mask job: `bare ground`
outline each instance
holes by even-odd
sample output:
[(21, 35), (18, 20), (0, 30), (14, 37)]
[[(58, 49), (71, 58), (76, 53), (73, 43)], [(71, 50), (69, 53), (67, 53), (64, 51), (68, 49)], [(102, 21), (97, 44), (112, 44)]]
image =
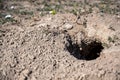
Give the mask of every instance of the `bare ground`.
[[(92, 12), (94, 13), (83, 15), (81, 15), (80, 18), (70, 13), (65, 13), (63, 14), (59, 13), (55, 15), (48, 15), (41, 17), (34, 18), (33, 20), (29, 21), (23, 19), (23, 21), (19, 24), (15, 24), (7, 23), (1, 26), (0, 29), (0, 80), (120, 80), (120, 26), (119, 28), (120, 23), (120, 19), (118, 15), (114, 15), (102, 13)], [(96, 56), (93, 55), (98, 55)]]

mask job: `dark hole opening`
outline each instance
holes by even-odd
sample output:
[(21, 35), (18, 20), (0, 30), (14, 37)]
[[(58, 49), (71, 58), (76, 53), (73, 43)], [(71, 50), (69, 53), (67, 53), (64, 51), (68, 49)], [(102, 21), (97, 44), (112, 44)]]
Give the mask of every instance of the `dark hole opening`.
[(72, 42), (73, 41), (69, 38), (68, 40), (67, 38), (68, 44), (66, 44), (66, 48), (69, 52), (70, 54), (74, 56), (74, 57), (78, 59), (89, 60), (93, 60), (99, 57), (100, 56), (100, 52), (105, 48), (102, 46), (102, 43), (97, 41), (91, 41), (90, 43), (86, 43), (83, 39), (83, 41), (81, 41), (81, 44), (77, 44), (76, 42), (76, 44)]

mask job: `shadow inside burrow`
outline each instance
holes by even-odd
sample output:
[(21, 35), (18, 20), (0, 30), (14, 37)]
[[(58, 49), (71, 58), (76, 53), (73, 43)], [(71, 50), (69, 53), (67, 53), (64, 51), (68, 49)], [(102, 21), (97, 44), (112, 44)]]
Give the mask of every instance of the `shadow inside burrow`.
[(90, 41), (92, 42), (88, 43), (87, 42), (83, 40), (82, 39), (81, 44), (73, 43), (73, 42), (69, 36), (67, 39), (68, 43), (66, 44), (65, 45), (66, 48), (70, 54), (71, 55), (78, 59), (83, 60), (93, 60), (99, 57), (101, 52), (104, 48), (105, 47), (103, 47), (101, 42), (94, 40), (96, 41)]

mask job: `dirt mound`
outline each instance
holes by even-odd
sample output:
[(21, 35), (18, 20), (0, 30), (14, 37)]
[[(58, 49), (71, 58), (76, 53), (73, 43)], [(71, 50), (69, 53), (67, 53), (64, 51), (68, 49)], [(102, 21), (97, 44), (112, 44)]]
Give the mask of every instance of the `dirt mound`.
[[(92, 13), (94, 14), (80, 16), (82, 17), (78, 19), (75, 15), (69, 14), (65, 14), (49, 15), (45, 16), (39, 21), (29, 24), (31, 26), (9, 25), (5, 25), (0, 28), (1, 32), (0, 33), (0, 71), (0, 78), (1, 80), (5, 80), (6, 76), (9, 76), (9, 74), (12, 74), (12, 80), (119, 80), (120, 78), (120, 42), (119, 38), (120, 34), (119, 27), (120, 24), (118, 20), (117, 22), (116, 16), (112, 16), (103, 14), (96, 14)], [(114, 30), (111, 29), (111, 25), (113, 25)]]

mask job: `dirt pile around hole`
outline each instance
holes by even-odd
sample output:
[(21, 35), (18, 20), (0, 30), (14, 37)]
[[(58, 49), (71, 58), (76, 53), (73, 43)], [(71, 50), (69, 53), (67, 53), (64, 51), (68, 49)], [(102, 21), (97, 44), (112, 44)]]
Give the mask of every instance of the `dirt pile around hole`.
[[(92, 58), (88, 58), (90, 61), (83, 60), (87, 58), (86, 55), (84, 54), (89, 54), (86, 49), (86, 48), (91, 51), (88, 52), (92, 52), (94, 53), (93, 49), (97, 47), (101, 46), (102, 42), (107, 40), (107, 37), (111, 35), (110, 33), (112, 33), (105, 24), (104, 22), (110, 20), (108, 19), (104, 20), (105, 17), (113, 19), (107, 24), (113, 23), (118, 25), (118, 29), (120, 27), (119, 26), (116, 22), (118, 21), (114, 21), (113, 18), (109, 17), (106, 16), (102, 18), (96, 16), (95, 19), (90, 17), (90, 18), (87, 23), (94, 24), (90, 26), (90, 25), (85, 28), (81, 25), (77, 25), (73, 19), (74, 16), (69, 14), (57, 14), (59, 15), (49, 16), (44, 17), (46, 18), (41, 18), (41, 21), (35, 22), (36, 25), (32, 26), (28, 26), (30, 23), (25, 23), (27, 26), (13, 25), (7, 25), (3, 27), (5, 31), (6, 31), (5, 36), (2, 37), (2, 44), (0, 47), (1, 50), (0, 55), (0, 70), (4, 71), (10, 75), (12, 71), (10, 71), (12, 68), (14, 76), (15, 80), (20, 80), (22, 77), (22, 80), (26, 79), (31, 80), (118, 80), (120, 79), (119, 75), (120, 71), (120, 64), (119, 66), (120, 60), (120, 47), (116, 46), (117, 47), (115, 50), (114, 46), (108, 50), (109, 49), (104, 49), (100, 55), (100, 57), (94, 60), (90, 60)], [(79, 60), (69, 54), (70, 53), (63, 48), (65, 48), (65, 44), (66, 44), (66, 46), (72, 45), (72, 48), (75, 47), (74, 49), (78, 49), (70, 52), (78, 51), (78, 52), (83, 50), (83, 55), (85, 55), (85, 56), (81, 57), (81, 53), (78, 58), (82, 58), (83, 59)], [(59, 28), (62, 28), (62, 23), (72, 23), (73, 27), (72, 29), (68, 31), (70, 36), (70, 38), (68, 35), (68, 39), (63, 36), (66, 35), (61, 32), (60, 32)], [(100, 43), (98, 40), (87, 38), (89, 39), (83, 38), (79, 38), (84, 34), (79, 34), (80, 31), (88, 32), (88, 36), (90, 37), (92, 36), (100, 38)], [(82, 44), (83, 45), (82, 50), (77, 48), (81, 48)], [(65, 38), (66, 42), (66, 43), (63, 42)], [(93, 27), (95, 24), (97, 24), (97, 26)], [(104, 31), (104, 35), (100, 35), (103, 33)], [(95, 20), (91, 22), (90, 23), (91, 20)], [(30, 75), (28, 74), (32, 71)], [(93, 47), (91, 50), (91, 46)], [(88, 17), (89, 19), (89, 14)], [(94, 14), (93, 17), (95, 16)], [(55, 29), (52, 28), (54, 27)], [(78, 32), (78, 37), (77, 35)], [(95, 44), (97, 45), (92, 45)]]

